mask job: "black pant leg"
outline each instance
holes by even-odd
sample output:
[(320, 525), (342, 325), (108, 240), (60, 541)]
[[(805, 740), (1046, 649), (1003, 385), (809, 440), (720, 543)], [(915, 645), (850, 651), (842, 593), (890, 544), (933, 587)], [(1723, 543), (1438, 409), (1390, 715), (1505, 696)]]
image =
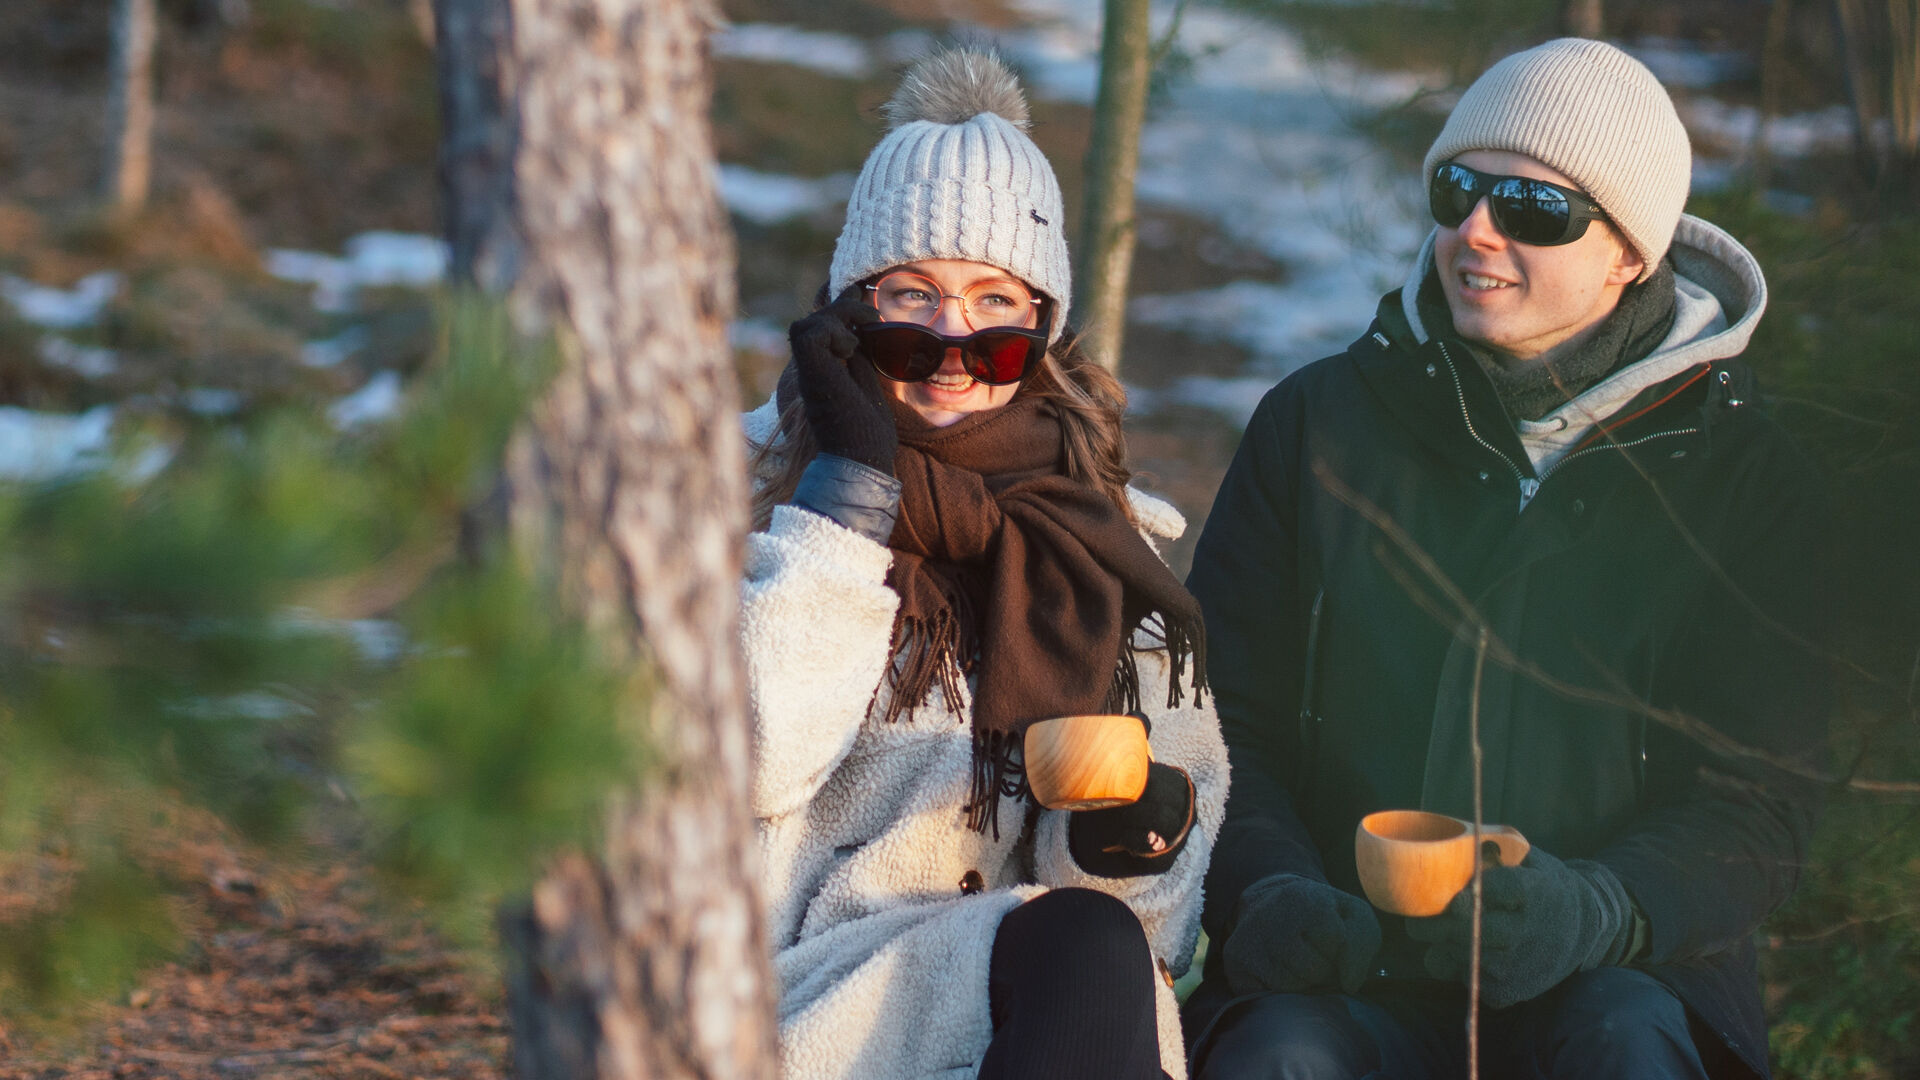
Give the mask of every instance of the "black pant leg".
[(1670, 989), (1649, 975), (1630, 968), (1604, 967), (1575, 975), (1543, 995), (1486, 1017), (1482, 1028), (1494, 1037), (1483, 1039), (1483, 1074), (1493, 1080), (1596, 1080), (1629, 1076), (1637, 1080), (1707, 1080), (1708, 1073), (1692, 1035), (1686, 1008)]
[(987, 1080), (1162, 1080), (1152, 979), (1158, 977), (1143, 930), (1131, 910), (1119, 900), (1091, 889), (1055, 889), (1013, 910), (1002, 921), (994, 942), (990, 967), (990, 1004), (995, 1032), (978, 1074)]

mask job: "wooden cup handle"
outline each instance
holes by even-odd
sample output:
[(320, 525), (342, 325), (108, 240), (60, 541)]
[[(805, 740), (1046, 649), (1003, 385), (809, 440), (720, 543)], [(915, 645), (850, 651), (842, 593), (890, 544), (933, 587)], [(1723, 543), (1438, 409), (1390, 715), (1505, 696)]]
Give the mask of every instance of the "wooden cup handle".
[(1482, 845), (1494, 844), (1498, 851), (1498, 861), (1500, 865), (1510, 867), (1518, 866), (1523, 862), (1531, 848), (1530, 842), (1516, 829), (1502, 825), (1483, 825), (1481, 831)]

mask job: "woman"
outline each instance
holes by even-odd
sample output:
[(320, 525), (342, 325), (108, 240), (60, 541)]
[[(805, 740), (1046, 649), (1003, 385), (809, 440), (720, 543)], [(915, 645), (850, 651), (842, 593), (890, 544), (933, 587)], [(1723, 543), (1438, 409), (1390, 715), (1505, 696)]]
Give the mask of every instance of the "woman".
[[(1170, 975), (1185, 970), (1196, 940), (1200, 881), (1223, 812), (1226, 754), (1202, 690), (1199, 611), (1145, 539), (1176, 537), (1184, 524), (1172, 507), (1128, 488), (1118, 381), (1078, 352), (1063, 329), (1071, 290), (1059, 191), (1050, 167), (1025, 134), (1026, 106), (1014, 77), (991, 55), (955, 50), (917, 64), (886, 109), (892, 126), (856, 182), (824, 295), (838, 298), (791, 328), (792, 360), (774, 400), (745, 419), (755, 449), (757, 532), (750, 538), (742, 617), (756, 728), (755, 810), (759, 823), (778, 976), (783, 1060), (788, 1077), (1185, 1077)], [(1145, 794), (1131, 806), (1077, 813), (1039, 810), (1021, 783), (1021, 733), (1047, 716), (1147, 709), (1154, 760)]]

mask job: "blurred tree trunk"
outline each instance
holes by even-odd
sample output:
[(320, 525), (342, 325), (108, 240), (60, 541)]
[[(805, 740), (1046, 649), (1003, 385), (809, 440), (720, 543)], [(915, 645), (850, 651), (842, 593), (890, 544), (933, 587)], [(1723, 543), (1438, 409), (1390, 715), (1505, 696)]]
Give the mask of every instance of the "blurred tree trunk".
[(1075, 299), (1079, 323), (1087, 329), (1091, 354), (1110, 370), (1117, 370), (1124, 340), (1126, 300), (1137, 230), (1135, 192), (1140, 138), (1152, 65), (1148, 0), (1105, 0), (1101, 74), (1087, 163), (1078, 293)]
[(1564, 0), (1562, 11), (1562, 22), (1565, 33), (1571, 36), (1595, 39), (1603, 37), (1603, 0)]
[(1756, 126), (1751, 151), (1753, 187), (1756, 192), (1764, 192), (1768, 186), (1773, 164), (1769, 136), (1773, 120), (1783, 112), (1784, 84), (1789, 63), (1788, 48), (1793, 12), (1792, 0), (1771, 0), (1760, 62), (1761, 102), (1759, 120)]
[(518, 316), (545, 316), (566, 356), (561, 375), (509, 452), (508, 505), (517, 548), (543, 557), (566, 599), (635, 665), (650, 668), (656, 686), (645, 715), (634, 718), (654, 762), (639, 791), (610, 813), (603, 861), (568, 856), (551, 868), (526, 907), (502, 920), (518, 962), (509, 984), (517, 1066), (523, 1078), (773, 1077), (778, 1067), (773, 982), (763, 929), (747, 794), (750, 743), (735, 622), (746, 508), (744, 457), (726, 329), (734, 305), (732, 235), (714, 190), (707, 35), (720, 16), (709, 0), (439, 0), (436, 33), (447, 131), (442, 169), (456, 274), (508, 296)]
[(1883, 192), (1902, 198), (1920, 184), (1920, 0), (1834, 0), (1833, 8), (1841, 46), (1841, 57), (1855, 120), (1855, 144), (1863, 169)]
[(144, 207), (150, 186), (153, 113), (152, 57), (156, 36), (155, 0), (117, 0), (115, 8), (106, 130), (106, 149), (101, 191), (110, 210), (124, 214), (136, 213)]
[(1894, 148), (1906, 172), (1906, 180), (1913, 181), (1916, 164), (1920, 164), (1920, 0), (1888, 0), (1890, 65), (1889, 116), (1892, 126), (1891, 136)]

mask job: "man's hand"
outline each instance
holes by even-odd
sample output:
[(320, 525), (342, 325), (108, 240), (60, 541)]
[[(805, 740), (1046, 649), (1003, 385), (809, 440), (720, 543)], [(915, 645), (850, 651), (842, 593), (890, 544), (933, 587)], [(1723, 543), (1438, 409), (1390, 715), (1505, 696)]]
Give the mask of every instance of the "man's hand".
[[(1633, 906), (1618, 878), (1602, 864), (1579, 860), (1564, 863), (1536, 847), (1519, 867), (1490, 866), (1483, 870), (1481, 994), (1489, 1008), (1502, 1008), (1534, 998), (1575, 973), (1627, 960), (1633, 935)], [(1434, 978), (1465, 982), (1470, 968), (1472, 886), (1462, 890), (1439, 916), (1407, 919), (1408, 935), (1428, 944), (1424, 966)]]
[(1302, 875), (1281, 873), (1258, 880), (1242, 893), (1222, 954), (1228, 985), (1236, 994), (1258, 992), (1358, 991), (1381, 945), (1381, 930), (1370, 905), (1363, 899)]
[(898, 445), (898, 436), (890, 407), (873, 366), (858, 354), (857, 327), (880, 320), (879, 312), (861, 299), (857, 291), (851, 289), (832, 304), (790, 325), (789, 336), (797, 382), (808, 423), (821, 450), (891, 474)]

